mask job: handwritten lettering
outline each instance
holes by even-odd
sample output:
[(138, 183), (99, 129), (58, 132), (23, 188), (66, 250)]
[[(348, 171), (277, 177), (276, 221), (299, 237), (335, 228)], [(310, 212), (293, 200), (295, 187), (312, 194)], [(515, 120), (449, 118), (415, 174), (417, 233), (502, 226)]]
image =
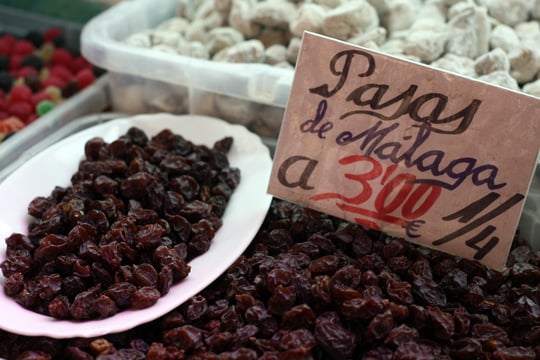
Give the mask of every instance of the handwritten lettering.
[[(492, 192), (449, 215), (442, 218), (446, 221), (457, 220), (458, 222), (467, 224), (455, 231), (432, 242), (433, 245), (438, 246), (454, 240), (459, 237), (471, 232), (499, 216), (520, 202), (524, 199), (524, 195), (517, 193), (513, 195), (500, 205), (474, 220), (473, 219), (486, 209), (501, 196), (500, 194)], [(491, 237), (482, 247), (478, 245), (494, 232), (497, 228), (492, 225), (488, 225), (477, 234), (465, 241), (465, 245), (478, 251), (474, 254), (474, 259), (480, 260), (486, 256), (499, 242), (499, 237), (495, 236)]]
[[(457, 189), (468, 177), (475, 186), (487, 185), (489, 189), (494, 190), (504, 187), (507, 183), (498, 183), (496, 179), (498, 172), (497, 166), (489, 164), (477, 165), (477, 160), (471, 157), (465, 157), (450, 160), (447, 165), (442, 165), (447, 155), (443, 150), (432, 150), (421, 153), (419, 149), (427, 140), (432, 132), (428, 129), (420, 128), (413, 140), (409, 135), (401, 137), (404, 142), (414, 140), (408, 146), (398, 141), (383, 142), (387, 138), (395, 139), (399, 137), (396, 133), (402, 123), (395, 123), (383, 128), (383, 121), (379, 121), (372, 126), (355, 135), (350, 131), (343, 131), (336, 138), (336, 143), (341, 146), (348, 145), (357, 142), (358, 148), (362, 151), (364, 156), (372, 156), (382, 160), (388, 160), (395, 164), (401, 163), (408, 168), (415, 168), (421, 172), (428, 172), (438, 178), (430, 179), (417, 179), (413, 182), (436, 185), (449, 190)], [(445, 175), (449, 180), (439, 179)]]
[[(306, 32), (298, 59), (291, 95), (283, 121), (278, 145), (285, 148), (275, 152), (273, 176), (268, 190), (273, 194), (329, 213), (394, 236), (404, 236), (421, 244), (477, 260), (499, 269), (504, 265), (504, 255), (508, 253), (524, 196), (529, 182), (527, 165), (533, 164), (540, 141), (538, 124), (518, 108), (504, 104), (521, 102), (536, 115), (538, 108), (526, 97), (446, 73)], [(509, 132), (497, 126), (496, 120), (518, 119), (519, 126)], [(522, 142), (519, 156), (514, 158), (521, 163), (513, 164), (511, 153), (516, 142)]]
[(305, 133), (315, 133), (321, 139), (326, 139), (325, 133), (329, 131), (333, 128), (332, 122), (328, 121), (321, 123), (324, 120), (328, 105), (327, 106), (327, 101), (323, 99), (319, 103), (317, 110), (316, 115), (314, 119), (308, 120), (301, 124), (300, 130)]
[[(308, 185), (308, 181), (316, 166), (319, 161), (303, 156), (292, 156), (288, 158), (280, 165), (277, 176), (281, 184), (285, 186), (290, 188), (299, 187), (306, 190), (311, 190), (315, 187)], [(286, 176), (289, 174), (289, 170), (295, 165), (302, 166), (302, 163), (304, 167), (301, 170), (300, 175), (296, 181), (292, 181)]]
[[(356, 55), (364, 57), (367, 62), (367, 69), (362, 73), (358, 74), (358, 77), (366, 77), (372, 75), (375, 70), (375, 60), (371, 54), (360, 50), (346, 50), (337, 53), (331, 60), (329, 65), (331, 73), (334, 75), (339, 76), (338, 84), (330, 91), (328, 84), (325, 84), (315, 88), (310, 89), (310, 93), (315, 93), (327, 98), (334, 96), (342, 88), (345, 83), (349, 73), (353, 58)], [(336, 68), (338, 61), (344, 58), (342, 66), (340, 69)]]
[[(438, 93), (426, 93), (415, 97), (418, 86), (413, 84), (397, 96), (391, 97), (386, 94), (391, 87), (387, 84), (368, 83), (360, 86), (353, 90), (345, 97), (346, 101), (351, 102), (361, 108), (344, 113), (341, 119), (360, 114), (369, 115), (386, 121), (395, 120), (406, 114), (413, 120), (420, 123), (412, 126), (428, 129), (436, 133), (449, 134), (460, 134), (467, 130), (481, 104), (481, 100), (475, 98), (467, 105), (453, 114), (445, 116), (445, 111), (450, 102), (446, 95)], [(369, 53), (359, 50), (349, 50), (337, 53), (330, 62), (330, 71), (333, 75), (338, 76), (338, 80), (333, 89), (329, 91), (329, 85), (325, 84), (308, 89), (310, 92), (326, 98), (336, 95), (344, 86), (349, 78), (353, 61), (359, 59), (356, 63), (363, 60), (367, 63), (359, 64), (368, 68), (357, 75), (360, 77), (369, 77), (376, 71), (376, 63), (374, 57)], [(448, 124), (458, 121), (457, 125), (452, 129), (448, 129)], [(391, 110), (394, 104), (399, 104), (397, 109)], [(384, 109), (390, 109), (388, 114), (384, 113)], [(336, 68), (340, 63), (342, 68)]]
[[(348, 188), (357, 188), (357, 194), (348, 197), (340, 192), (328, 192), (315, 194), (310, 198), (314, 201), (319, 201), (332, 199), (338, 201), (335, 205), (344, 211), (363, 216), (363, 218), (355, 218), (357, 223), (379, 229), (378, 225), (371, 220), (366, 220), (365, 217), (399, 225), (407, 229), (407, 233), (413, 233), (423, 221), (411, 221), (419, 218), (429, 211), (441, 194), (441, 189), (438, 185), (424, 184), (415, 185), (416, 176), (412, 174), (402, 173), (393, 176), (397, 166), (393, 165), (386, 168), (379, 162), (372, 158), (360, 155), (350, 155), (340, 159), (338, 163), (342, 166), (354, 165), (353, 169), (357, 170), (366, 169), (368, 170), (354, 173), (344, 172), (343, 177), (353, 182)], [(373, 197), (375, 211), (360, 206)], [(381, 186), (375, 194), (373, 181), (379, 179)], [(400, 216), (391, 215), (398, 211)]]
[(405, 232), (408, 237), (413, 238), (417, 238), (421, 236), (421, 235), (416, 233), (421, 225), (426, 223), (425, 220), (411, 220), (413, 221), (408, 221), (405, 226)]
[[(468, 128), (474, 117), (481, 103), (480, 100), (474, 99), (466, 107), (452, 115), (442, 118), (442, 114), (445, 109), (448, 102), (448, 97), (442, 94), (436, 93), (424, 94), (413, 100), (412, 99), (417, 88), (417, 85), (412, 85), (400, 95), (383, 103), (381, 101), (389, 86), (382, 84), (367, 84), (356, 89), (348, 95), (347, 101), (351, 101), (355, 104), (361, 106), (369, 105), (372, 110), (353, 110), (342, 115), (341, 120), (353, 115), (366, 114), (384, 120), (395, 120), (407, 113), (412, 119), (421, 124), (412, 126), (427, 128), (436, 133), (451, 134), (459, 134), (463, 132)], [(373, 110), (382, 110), (399, 101), (401, 101), (400, 107), (389, 116)], [(455, 129), (450, 130), (440, 129), (432, 125), (437, 124), (445, 124), (450, 123), (461, 118), (461, 121)], [(377, 87), (378, 89), (373, 98), (366, 100), (362, 100), (362, 96), (366, 88), (370, 88)], [(426, 107), (429, 114), (421, 115), (422, 111), (426, 111)], [(434, 102), (431, 110), (428, 109), (431, 102)]]

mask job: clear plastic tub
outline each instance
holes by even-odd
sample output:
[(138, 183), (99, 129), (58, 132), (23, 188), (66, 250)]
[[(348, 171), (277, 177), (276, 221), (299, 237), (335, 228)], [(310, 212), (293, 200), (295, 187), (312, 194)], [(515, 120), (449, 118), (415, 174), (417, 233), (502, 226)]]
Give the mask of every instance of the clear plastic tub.
[[(277, 108), (274, 121), (280, 122), (288, 99), (294, 73), (291, 69), (279, 68), (264, 64), (240, 63), (223, 63), (160, 52), (150, 49), (135, 47), (122, 43), (128, 36), (146, 29), (153, 28), (175, 15), (178, 0), (161, 0), (157, 7), (155, 0), (138, 0), (136, 1), (125, 1), (113, 6), (87, 23), (83, 29), (81, 37), (81, 51), (88, 60), (109, 71), (110, 77), (111, 103), (114, 111), (132, 114), (144, 112), (157, 112), (188, 113), (213, 115), (235, 123), (233, 115), (215, 113), (216, 107), (207, 106), (210, 101), (223, 100), (220, 95), (235, 99), (230, 109), (253, 108), (252, 116), (257, 117), (260, 113), (271, 112), (268, 108)], [(267, 136), (277, 135), (278, 128), (273, 133), (263, 128), (255, 128), (265, 119), (249, 119), (256, 127), (247, 126), (260, 135)]]

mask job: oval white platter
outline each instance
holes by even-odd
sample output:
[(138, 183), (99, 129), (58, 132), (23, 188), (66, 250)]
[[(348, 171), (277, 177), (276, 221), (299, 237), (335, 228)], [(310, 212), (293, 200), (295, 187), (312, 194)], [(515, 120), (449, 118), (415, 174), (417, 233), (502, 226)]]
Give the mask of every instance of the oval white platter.
[[(92, 337), (124, 331), (157, 318), (172, 310), (203, 289), (224, 272), (243, 252), (254, 238), (268, 211), (272, 197), (266, 192), (272, 165), (269, 151), (258, 136), (239, 125), (233, 125), (221, 120), (204, 116), (190, 115), (148, 114), (113, 120), (81, 131), (62, 140), (36, 155), (13, 172), (0, 186), (0, 262), (5, 259), (6, 237), (15, 232), (26, 233), (30, 218), (27, 214), (27, 206), (35, 196), (48, 196), (55, 186), (69, 186), (72, 174), (77, 170), (79, 162), (83, 157), (85, 141), (98, 136), (109, 142), (115, 140), (133, 126), (139, 127), (150, 136), (168, 128), (196, 144), (212, 145), (225, 136), (232, 136), (234, 140), (233, 146), (228, 155), (230, 165), (240, 169), (242, 180), (230, 199), (223, 218), (223, 225), (217, 232), (208, 251), (190, 262), (191, 271), (187, 278), (171, 287), (170, 292), (159, 299), (155, 305), (142, 310), (126, 310), (108, 318), (81, 322), (56, 319), (33, 312), (22, 307), (0, 289), (0, 328), (14, 333), (31, 336), (47, 336), (55, 338)], [(0, 282), (5, 281), (0, 271)]]

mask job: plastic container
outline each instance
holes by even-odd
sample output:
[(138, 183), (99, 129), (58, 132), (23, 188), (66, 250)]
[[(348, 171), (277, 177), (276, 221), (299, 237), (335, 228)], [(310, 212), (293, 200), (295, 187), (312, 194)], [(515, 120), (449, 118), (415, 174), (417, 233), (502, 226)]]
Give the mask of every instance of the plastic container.
[[(136, 1), (125, 1), (113, 6), (88, 22), (83, 29), (81, 39), (81, 51), (88, 60), (108, 71), (110, 75), (111, 103), (114, 111), (132, 114), (146, 112), (192, 113), (216, 116), (235, 123), (244, 121), (251, 130), (262, 136), (277, 137), (278, 129), (271, 129), (270, 120), (280, 124), (289, 95), (294, 73), (291, 69), (279, 68), (264, 64), (240, 63), (223, 63), (160, 52), (154, 50), (135, 47), (122, 43), (128, 36), (146, 29), (153, 28), (175, 15), (178, 0), (161, 0), (157, 7), (155, 0), (138, 0)], [(221, 101), (226, 103), (230, 100), (231, 104), (228, 108), (231, 114), (223, 113), (215, 114), (215, 107), (208, 107), (209, 102)], [(272, 120), (258, 117), (274, 113)], [(234, 116), (247, 113), (248, 117)]]

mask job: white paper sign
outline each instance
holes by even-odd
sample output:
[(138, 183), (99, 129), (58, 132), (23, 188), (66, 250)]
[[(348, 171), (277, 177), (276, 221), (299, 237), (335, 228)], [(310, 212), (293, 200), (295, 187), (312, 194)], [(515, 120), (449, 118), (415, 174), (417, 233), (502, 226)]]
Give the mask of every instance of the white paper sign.
[(540, 143), (540, 99), (393, 57), (311, 33), (305, 32), (293, 83), (274, 158), (274, 165), (268, 190), (273, 195), (435, 249), (478, 261), (500, 270), (505, 264), (535, 165)]

